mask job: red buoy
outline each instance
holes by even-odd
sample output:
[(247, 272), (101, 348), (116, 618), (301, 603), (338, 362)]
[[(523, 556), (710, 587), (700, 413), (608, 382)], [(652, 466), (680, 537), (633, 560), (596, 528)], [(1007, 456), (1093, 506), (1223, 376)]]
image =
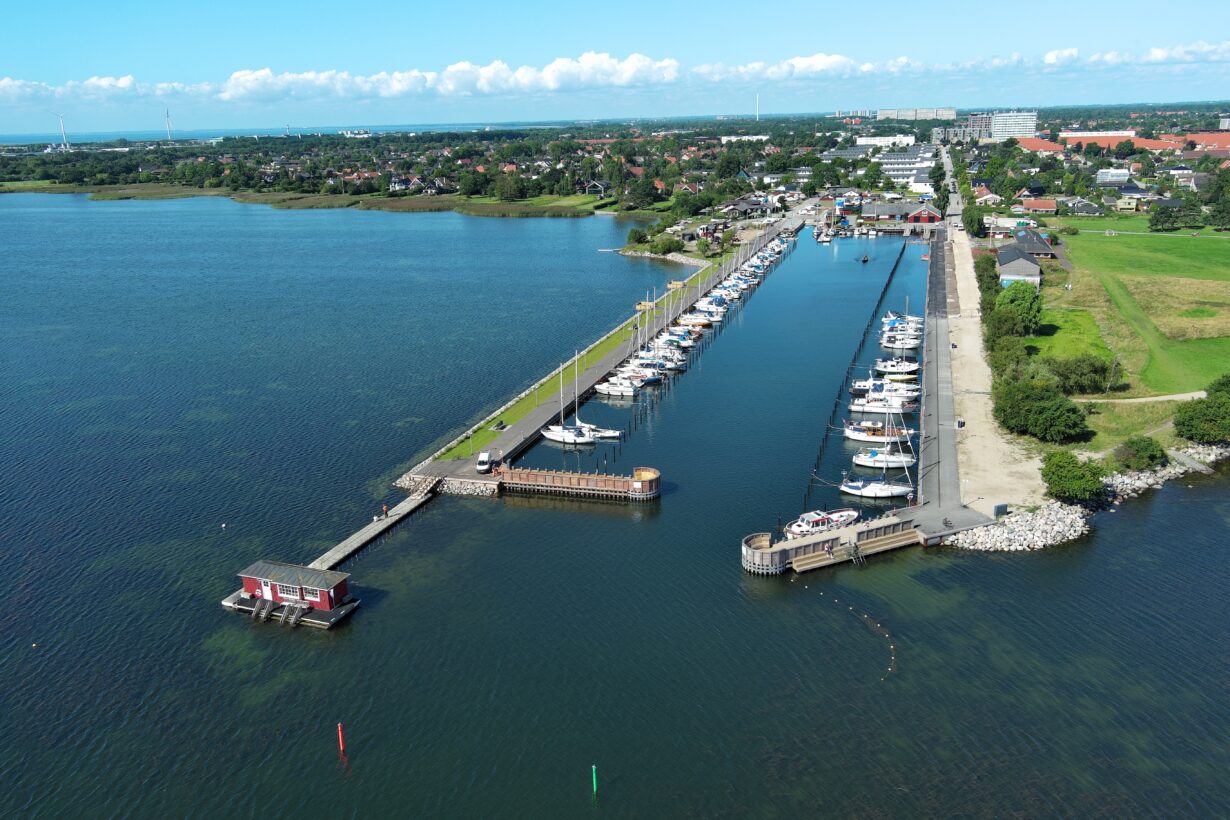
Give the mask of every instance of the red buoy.
[(345, 754), (345, 744), (343, 730), (343, 724), (339, 722), (337, 725), (338, 741), (340, 753)]

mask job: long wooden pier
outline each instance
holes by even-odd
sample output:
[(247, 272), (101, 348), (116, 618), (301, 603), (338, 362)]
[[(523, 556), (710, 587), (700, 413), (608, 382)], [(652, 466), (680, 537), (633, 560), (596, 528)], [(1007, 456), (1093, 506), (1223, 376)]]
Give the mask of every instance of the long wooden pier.
[(385, 515), (375, 519), (323, 554), (307, 566), (313, 569), (332, 569), (400, 522), (421, 506), (429, 501), (439, 483), (439, 479), (425, 480), (411, 495), (395, 506)]

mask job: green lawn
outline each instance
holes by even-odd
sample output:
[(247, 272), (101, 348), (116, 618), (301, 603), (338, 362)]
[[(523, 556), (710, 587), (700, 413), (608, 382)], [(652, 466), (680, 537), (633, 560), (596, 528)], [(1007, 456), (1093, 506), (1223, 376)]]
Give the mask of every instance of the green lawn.
[(1173, 441), (1174, 435), (1168, 424), (1181, 403), (1173, 401), (1138, 403), (1113, 403), (1105, 402), (1095, 403), (1095, 412), (1087, 418), (1088, 426), (1096, 433), (1090, 441), (1074, 445), (1075, 449), (1097, 452), (1108, 452), (1128, 438), (1137, 435), (1151, 435), (1166, 447)]
[(1091, 313), (1082, 309), (1046, 309), (1043, 313), (1041, 326), (1037, 335), (1026, 340), (1027, 346), (1036, 350), (1037, 355), (1064, 358), (1090, 353), (1110, 360), (1112, 356)]
[(1190, 233), (1168, 234), (1107, 236), (1103, 234), (1094, 233), (1063, 237), (1071, 260), (1086, 269), (1099, 273), (1170, 276), (1197, 279), (1230, 280), (1230, 240), (1211, 234), (1192, 237)]
[(1081, 217), (1077, 216), (1057, 217), (1044, 217), (1047, 227), (1071, 226), (1082, 231), (1100, 231), (1111, 230), (1129, 232), (1148, 232), (1149, 215), (1133, 213), (1111, 214), (1099, 217)]
[(1137, 375), (1145, 387), (1159, 394), (1179, 393), (1201, 389), (1217, 376), (1230, 371), (1230, 337), (1178, 340), (1169, 338), (1159, 330), (1150, 315), (1161, 308), (1153, 304), (1143, 305), (1133, 298), (1121, 277), (1125, 274), (1230, 281), (1230, 243), (1220, 238), (1160, 235), (1107, 237), (1098, 233), (1066, 237), (1069, 255), (1079, 275), (1095, 277), (1120, 320), (1130, 329), (1125, 342), (1128, 346), (1141, 346), (1147, 350), (1146, 362)]

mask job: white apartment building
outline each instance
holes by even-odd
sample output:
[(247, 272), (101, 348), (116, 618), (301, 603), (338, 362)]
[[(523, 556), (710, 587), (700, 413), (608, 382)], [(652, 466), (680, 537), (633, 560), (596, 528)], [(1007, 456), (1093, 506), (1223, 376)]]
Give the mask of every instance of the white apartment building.
[(882, 136), (861, 136), (856, 138), (856, 145), (861, 145), (878, 146), (884, 148), (895, 146), (909, 146), (914, 144), (916, 140), (915, 136), (911, 134), (898, 134), (900, 135)]
[(1001, 140), (1013, 137), (1034, 136), (1037, 131), (1037, 111), (1031, 112), (998, 112), (991, 115), (990, 132), (991, 139)]

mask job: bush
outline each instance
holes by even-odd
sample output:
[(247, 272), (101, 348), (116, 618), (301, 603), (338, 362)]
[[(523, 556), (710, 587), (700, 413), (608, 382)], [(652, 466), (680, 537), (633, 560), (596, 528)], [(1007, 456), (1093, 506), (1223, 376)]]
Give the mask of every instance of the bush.
[(1058, 396), (1033, 405), (1028, 416), (1028, 433), (1040, 440), (1049, 443), (1061, 443), (1075, 440), (1087, 434), (1089, 430), (1084, 412), (1065, 396)]
[(1018, 380), (1003, 379), (996, 386), (994, 393), (994, 416), (1003, 427), (1013, 433), (1030, 435), (1048, 443), (1057, 443), (1075, 440), (1087, 434), (1086, 414), (1074, 403), (1060, 392), (1054, 383), (1038, 378), (1023, 378)]
[(994, 375), (1011, 378), (1015, 376), (1028, 360), (1028, 354), (1023, 339), (1017, 336), (1008, 336), (996, 337), (988, 346), (988, 361)]
[(1176, 413), (1174, 423), (1176, 433), (1184, 438), (1197, 443), (1218, 443), (1230, 440), (1230, 395), (1223, 393), (1217, 393), (1207, 398), (1183, 402)]
[(996, 311), (1011, 308), (1015, 309), (1020, 316), (1024, 331), (1020, 335), (1032, 335), (1037, 329), (1041, 321), (1042, 309), (1042, 297), (1038, 290), (1028, 282), (1018, 281), (1012, 283), (999, 294), (996, 299)]
[(629, 231), (627, 239), (627, 243), (631, 245), (639, 244), (643, 244), (648, 241), (648, 235), (642, 228), (634, 228)]
[(1048, 454), (1044, 459), (1042, 477), (1047, 486), (1048, 493), (1056, 499), (1081, 503), (1093, 501), (1103, 496), (1105, 492), (1102, 482), (1103, 471), (1100, 466), (1093, 462), (1080, 460), (1074, 455), (1064, 450)]
[(1064, 358), (1047, 357), (1042, 360), (1048, 369), (1057, 377), (1060, 388), (1064, 394), (1085, 394), (1105, 391), (1108, 387), (1110, 372), (1110, 363), (1104, 359), (1092, 354), (1081, 354), (1074, 357)]
[(1230, 373), (1227, 373), (1210, 384), (1206, 389), (1206, 393), (1208, 397), (1220, 395), (1230, 395)]
[(1015, 306), (1009, 305), (1002, 307), (995, 307), (984, 319), (984, 337), (988, 346), (993, 346), (1001, 337), (1012, 336), (1019, 337), (1025, 335), (1026, 322), (1024, 317)]
[(1143, 470), (1150, 469), (1164, 465), (1167, 461), (1166, 453), (1156, 440), (1147, 436), (1135, 436), (1126, 440), (1114, 450), (1114, 458), (1128, 470)]
[(650, 252), (661, 255), (665, 255), (682, 251), (685, 246), (681, 240), (669, 237), (664, 237), (655, 240), (650, 246)]
[(1031, 414), (1035, 406), (1062, 396), (1053, 385), (1039, 380), (1004, 380), (997, 384), (993, 394), (994, 402), (994, 416), (1003, 427), (1013, 433), (1024, 434), (1029, 432)]

